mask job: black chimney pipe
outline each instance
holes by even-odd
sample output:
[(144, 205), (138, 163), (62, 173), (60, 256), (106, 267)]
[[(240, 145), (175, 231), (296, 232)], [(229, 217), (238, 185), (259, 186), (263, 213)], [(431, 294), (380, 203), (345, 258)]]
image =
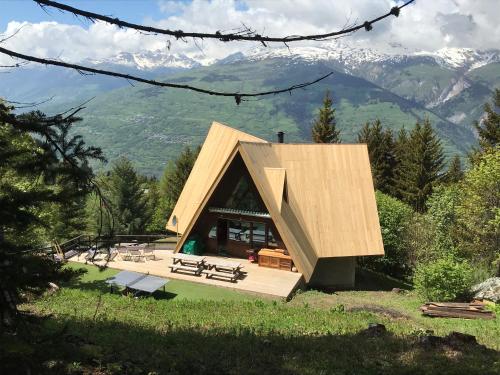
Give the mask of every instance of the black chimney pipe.
[(284, 143), (284, 132), (282, 131), (278, 131), (277, 134), (278, 139), (278, 143)]

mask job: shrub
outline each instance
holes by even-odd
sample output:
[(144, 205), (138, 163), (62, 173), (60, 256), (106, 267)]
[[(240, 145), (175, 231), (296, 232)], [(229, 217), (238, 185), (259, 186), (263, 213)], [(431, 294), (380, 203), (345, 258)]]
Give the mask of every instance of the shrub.
[[(427, 214), (416, 213), (412, 217), (411, 224), (406, 231), (404, 241), (408, 255), (408, 261), (411, 268), (414, 269), (417, 264), (427, 263), (436, 258), (437, 254), (430, 250), (434, 248), (435, 240), (434, 234), (435, 234), (434, 228), (431, 220)], [(443, 254), (439, 254), (439, 259)]]
[(429, 198), (427, 202), (428, 209), (427, 214), (433, 229), (433, 239), (432, 252), (438, 257), (442, 257), (445, 253), (456, 252), (456, 237), (457, 207), (460, 201), (461, 191), (460, 187), (456, 184), (437, 187)]
[(476, 162), (472, 169), (468, 171), (461, 185), (461, 196), (460, 203), (457, 208), (457, 219), (460, 231), (459, 244), (461, 251), (470, 259), (481, 259), (489, 263), (491, 268), (499, 265), (494, 263), (498, 256), (499, 241), (500, 235), (500, 145), (496, 148), (482, 155)]
[(383, 272), (396, 277), (406, 276), (410, 271), (407, 248), (405, 244), (405, 234), (413, 216), (413, 211), (411, 207), (397, 199), (377, 191), (376, 196), (378, 212), (385, 252), (385, 256), (374, 258), (364, 258), (361, 262), (362, 265), (375, 270)]
[(422, 298), (435, 301), (453, 301), (467, 296), (473, 283), (473, 269), (467, 260), (457, 260), (450, 255), (432, 262), (420, 264), (415, 270), (414, 281), (414, 285), (417, 292)]

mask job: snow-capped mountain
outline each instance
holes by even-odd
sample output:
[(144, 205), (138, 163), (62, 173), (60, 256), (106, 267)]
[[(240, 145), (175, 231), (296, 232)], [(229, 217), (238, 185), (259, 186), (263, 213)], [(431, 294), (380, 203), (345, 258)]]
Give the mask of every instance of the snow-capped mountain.
[(395, 64), (418, 58), (427, 58), (448, 69), (457, 70), (472, 70), (493, 62), (500, 62), (500, 50), (480, 51), (468, 48), (445, 48), (434, 52), (418, 51), (406, 51), (398, 46), (393, 46), (385, 52), (380, 52), (374, 49), (348, 44), (343, 41), (330, 41), (309, 47), (298, 47), (292, 46), (288, 48), (284, 46), (257, 47), (244, 51), (237, 52), (219, 60), (213, 59), (201, 54), (189, 56), (181, 53), (172, 53), (167, 50), (143, 51), (135, 53), (121, 52), (112, 57), (100, 60), (89, 60), (93, 64), (115, 64), (137, 69), (151, 71), (164, 68), (188, 69), (215, 64), (229, 64), (241, 61), (259, 61), (276, 58), (283, 58), (291, 61), (310, 62), (316, 62), (327, 61), (334, 62), (347, 73), (352, 73), (364, 65), (377, 63), (386, 64)]
[(428, 56), (433, 57), (435, 61), (447, 67), (455, 69), (467, 68), (467, 69), (472, 70), (493, 62), (500, 62), (500, 50), (494, 50), (480, 51), (469, 48), (444, 48), (433, 52), (416, 52), (413, 56)]
[(243, 53), (234, 54), (231, 62), (238, 60), (245, 60), (256, 61), (274, 58), (283, 58), (313, 62), (324, 61), (334, 61), (345, 66), (346, 70), (350, 71), (368, 63), (397, 63), (406, 61), (413, 58), (426, 57), (447, 68), (456, 70), (461, 69), (471, 70), (493, 62), (500, 62), (500, 50), (480, 51), (468, 48), (444, 48), (434, 52), (416, 51), (411, 52), (405, 51), (401, 52), (401, 49), (396, 47), (388, 52), (378, 52), (377, 50), (363, 47), (354, 47), (343, 42), (334, 41), (324, 43), (314, 47), (294, 47), (290, 48), (282, 47), (275, 48), (263, 47), (258, 47)]
[(90, 60), (89, 62), (93, 64), (112, 64), (121, 65), (134, 68), (141, 70), (152, 70), (164, 68), (170, 68), (189, 69), (201, 66), (199, 62), (183, 54), (175, 53), (171, 53), (167, 51), (159, 50), (154, 51), (142, 51), (137, 53), (121, 52), (112, 57), (100, 60)]

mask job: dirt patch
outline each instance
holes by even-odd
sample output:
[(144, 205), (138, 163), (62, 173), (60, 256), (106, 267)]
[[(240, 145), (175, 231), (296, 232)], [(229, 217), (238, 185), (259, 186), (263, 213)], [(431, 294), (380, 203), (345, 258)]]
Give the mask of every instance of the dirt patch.
[(411, 319), (411, 317), (397, 310), (389, 308), (379, 306), (375, 305), (365, 305), (361, 306), (348, 307), (345, 311), (354, 312), (369, 312), (377, 314), (382, 315), (395, 319)]

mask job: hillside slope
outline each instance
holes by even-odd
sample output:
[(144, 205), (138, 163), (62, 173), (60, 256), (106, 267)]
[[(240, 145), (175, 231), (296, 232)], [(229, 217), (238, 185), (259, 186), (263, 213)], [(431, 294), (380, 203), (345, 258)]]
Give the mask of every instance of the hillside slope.
[[(181, 90), (172, 90), (140, 85), (113, 90), (96, 98), (82, 114), (85, 120), (77, 130), (88, 142), (102, 147), (110, 160), (123, 154), (132, 159), (143, 173), (159, 175), (168, 160), (174, 157), (184, 145), (193, 145), (201, 143), (212, 121), (219, 121), (267, 139), (273, 140), (278, 129), (285, 132), (287, 141), (309, 141), (311, 122), (326, 90), (330, 90), (333, 94), (338, 122), (344, 142), (352, 142), (365, 122), (379, 118), (386, 127), (396, 130), (404, 126), (409, 129), (417, 120), (428, 116), (442, 138), (447, 154), (464, 153), (474, 139), (471, 131), (450, 122), (415, 102), (407, 100), (363, 79), (336, 71), (331, 78), (304, 90), (295, 91), (290, 95), (279, 95), (245, 101), (238, 107), (231, 98), (212, 97)], [(272, 58), (258, 62), (242, 61), (229, 64), (220, 64), (194, 69), (169, 77), (169, 82), (180, 82), (220, 90), (245, 92), (270, 89), (310, 80), (332, 70), (332, 65), (319, 62), (300, 62), (279, 58)]]

